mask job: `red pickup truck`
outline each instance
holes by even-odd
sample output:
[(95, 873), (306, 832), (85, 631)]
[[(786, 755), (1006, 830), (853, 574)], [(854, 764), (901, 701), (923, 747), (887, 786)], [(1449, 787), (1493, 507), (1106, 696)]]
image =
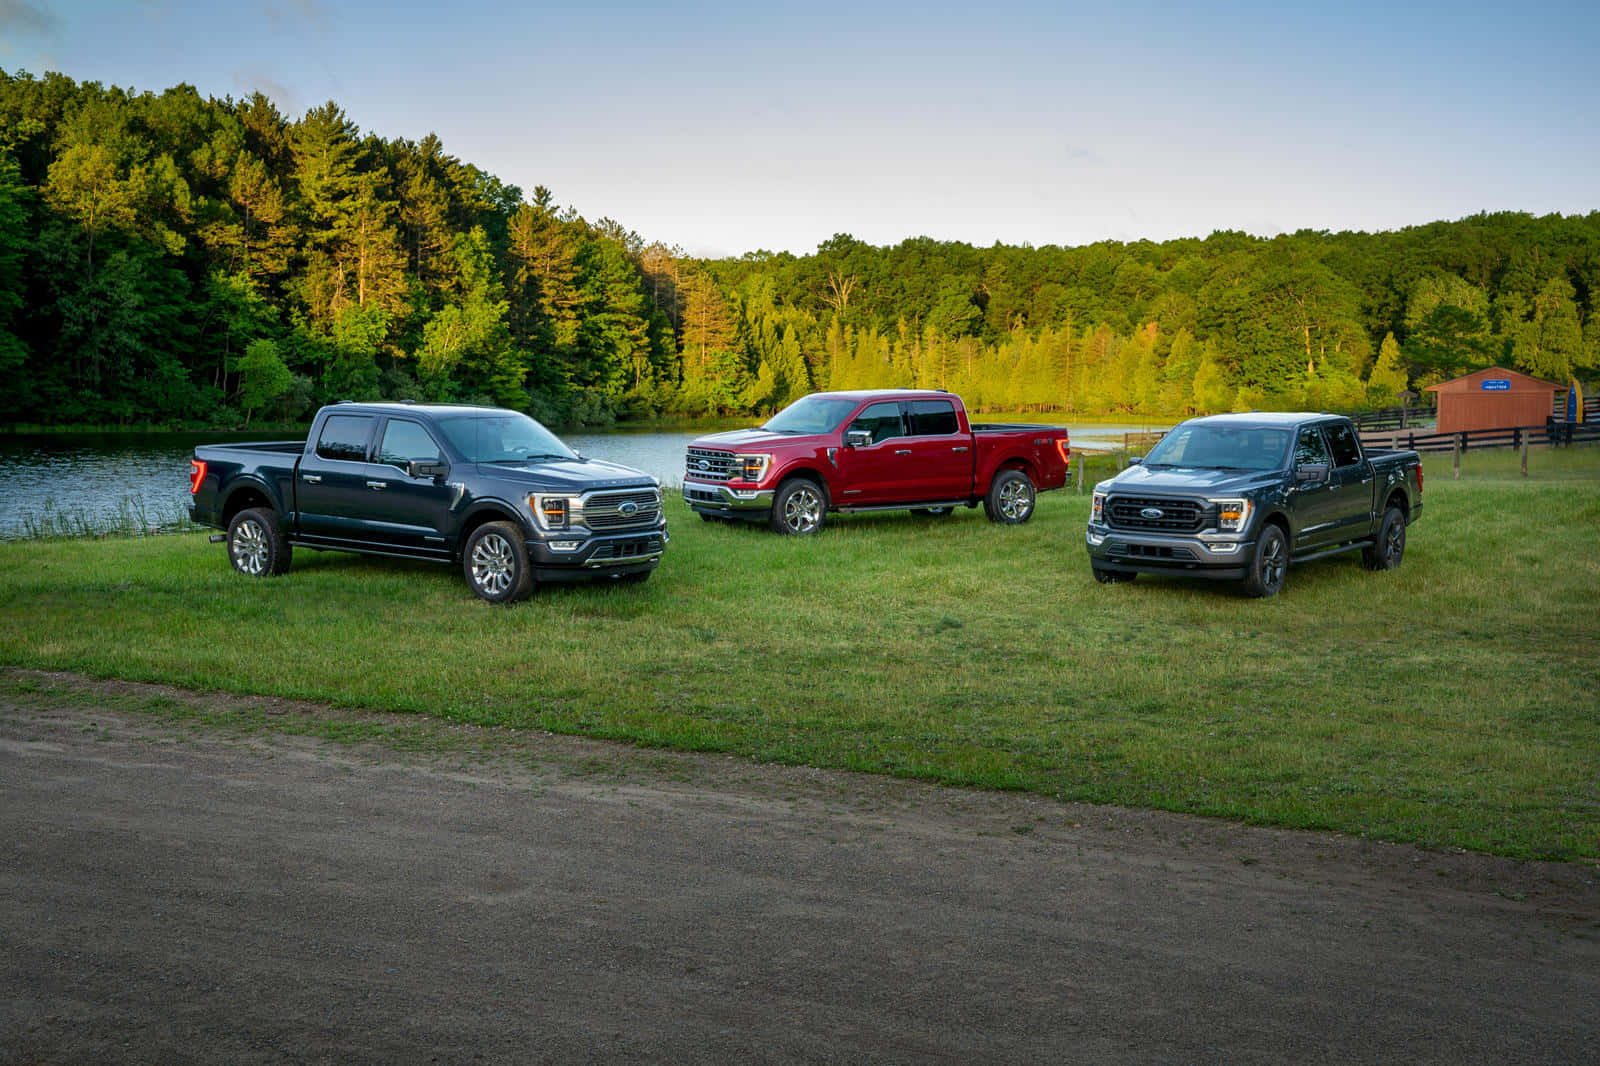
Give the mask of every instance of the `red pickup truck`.
[(942, 391), (894, 389), (810, 394), (789, 406), (759, 428), (718, 433), (695, 440), (688, 446), (683, 487), (685, 502), (705, 519), (734, 518), (767, 522), (776, 533), (813, 534), (822, 529), (827, 512), (908, 509), (930, 514), (947, 514), (957, 506), (973, 507), (982, 502), (991, 521), (1009, 524), (1026, 522), (1033, 512), (1036, 492), (1064, 486), (1070, 457), (1068, 432), (1062, 427), (1020, 424), (971, 424), (960, 398)]

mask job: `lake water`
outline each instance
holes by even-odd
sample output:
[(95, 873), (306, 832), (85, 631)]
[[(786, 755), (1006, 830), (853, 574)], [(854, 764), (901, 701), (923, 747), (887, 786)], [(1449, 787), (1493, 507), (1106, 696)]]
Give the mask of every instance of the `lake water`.
[[(220, 434), (210, 433), (51, 435), (0, 435), (0, 540), (50, 533), (75, 533), (106, 530), (151, 531), (179, 528), (187, 517), (189, 460), (196, 445), (224, 441), (283, 439), (283, 434)], [(563, 439), (585, 456), (610, 460), (644, 470), (670, 485), (681, 484), (685, 448), (701, 431), (640, 432), (621, 430), (612, 432), (563, 434)], [(1122, 445), (1122, 435), (1147, 426), (1069, 426), (1074, 447), (1100, 451)]]

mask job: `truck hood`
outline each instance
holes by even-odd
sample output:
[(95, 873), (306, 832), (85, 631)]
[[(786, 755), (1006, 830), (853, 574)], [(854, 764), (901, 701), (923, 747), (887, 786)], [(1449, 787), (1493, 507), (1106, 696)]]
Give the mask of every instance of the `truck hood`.
[(720, 432), (699, 438), (691, 443), (691, 447), (725, 448), (731, 450), (782, 446), (805, 442), (816, 438), (806, 435), (777, 433), (758, 428)]
[(529, 490), (577, 495), (594, 490), (630, 487), (656, 487), (655, 479), (640, 470), (604, 460), (592, 459), (530, 461), (524, 464), (477, 464), (479, 475), (527, 486)]
[(1106, 490), (1180, 494), (1197, 494), (1209, 496), (1248, 492), (1259, 487), (1275, 484), (1284, 478), (1282, 471), (1256, 472), (1175, 467), (1154, 469), (1141, 466), (1129, 467), (1101, 487)]

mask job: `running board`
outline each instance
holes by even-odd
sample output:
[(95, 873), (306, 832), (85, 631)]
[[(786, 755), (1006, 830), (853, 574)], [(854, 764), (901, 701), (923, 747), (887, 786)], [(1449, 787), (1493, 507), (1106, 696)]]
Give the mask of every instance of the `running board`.
[(916, 510), (963, 507), (971, 508), (976, 506), (976, 502), (965, 498), (953, 500), (942, 500), (938, 501), (854, 506), (844, 504), (833, 509), (840, 513), (859, 513), (904, 510)]
[(1370, 546), (1374, 542), (1372, 538), (1368, 538), (1343, 545), (1323, 550), (1307, 555), (1294, 555), (1290, 561), (1293, 565), (1315, 560)]

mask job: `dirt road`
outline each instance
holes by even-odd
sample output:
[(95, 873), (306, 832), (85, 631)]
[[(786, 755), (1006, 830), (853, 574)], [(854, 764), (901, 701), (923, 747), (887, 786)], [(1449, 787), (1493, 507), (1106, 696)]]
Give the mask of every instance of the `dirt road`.
[(192, 710), (338, 718), (340, 711), (16, 673), (27, 680), (0, 699), (0, 1063), (813, 1062), (1593, 1062), (1600, 1058), (1600, 878), (1594, 866), (1532, 864), (1118, 809), (1087, 807), (699, 756), (675, 756), (539, 734), (474, 755), (457, 734), (418, 753), (182, 721)]

